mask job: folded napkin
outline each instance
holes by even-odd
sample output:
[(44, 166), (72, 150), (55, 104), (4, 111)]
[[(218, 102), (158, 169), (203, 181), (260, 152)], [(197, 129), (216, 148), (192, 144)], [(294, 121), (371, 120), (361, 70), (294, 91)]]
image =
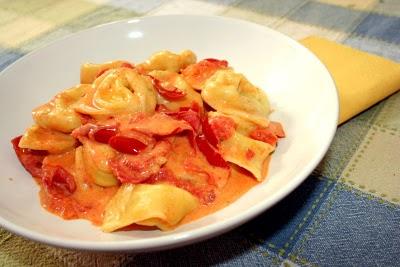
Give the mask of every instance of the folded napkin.
[(331, 74), (336, 84), (339, 96), (339, 105), (340, 109), (339, 124), (344, 122), (400, 89), (400, 64), (378, 56), (369, 54), (319, 37), (312, 36), (299, 41), (303, 45), (313, 52), (325, 65)]

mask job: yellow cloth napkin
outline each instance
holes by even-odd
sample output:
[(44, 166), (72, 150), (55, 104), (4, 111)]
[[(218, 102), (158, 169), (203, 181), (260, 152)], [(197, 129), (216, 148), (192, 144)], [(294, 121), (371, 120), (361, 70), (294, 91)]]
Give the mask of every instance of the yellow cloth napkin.
[(316, 36), (309, 36), (299, 42), (313, 52), (325, 65), (330, 72), (335, 81), (339, 96), (339, 105), (340, 109), (339, 124), (344, 122), (400, 89), (400, 64), (378, 56), (369, 54)]

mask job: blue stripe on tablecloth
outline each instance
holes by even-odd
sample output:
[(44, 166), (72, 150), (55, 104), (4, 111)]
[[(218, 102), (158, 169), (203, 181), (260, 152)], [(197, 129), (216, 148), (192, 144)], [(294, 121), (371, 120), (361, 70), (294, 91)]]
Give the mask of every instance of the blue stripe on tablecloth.
[(366, 15), (366, 13), (360, 10), (350, 9), (338, 6), (315, 2), (308, 2), (288, 17), (291, 21), (292, 20), (303, 23), (346, 32), (352, 29), (357, 22), (361, 17)]
[(4, 48), (0, 47), (0, 71), (2, 70), (24, 55), (24, 53), (14, 50)]
[(400, 207), (379, 202), (382, 200), (372, 198), (368, 195), (349, 187), (338, 184), (338, 185), (331, 194), (332, 196), (321, 208), (321, 212), (307, 229), (304, 233), (303, 240), (296, 245), (294, 249), (294, 254), (303, 258), (312, 263), (322, 266), (399, 266), (399, 262), (398, 258), (400, 249)]
[(354, 31), (354, 33), (372, 38), (380, 39), (388, 42), (393, 43), (400, 44), (400, 17), (386, 16), (381, 14), (371, 13), (360, 23)]
[(265, 248), (282, 256), (286, 256), (291, 250), (298, 237), (306, 226), (307, 226), (317, 212), (320, 206), (328, 196), (334, 185), (333, 181), (321, 177), (309, 176), (303, 184), (287, 197), (270, 209), (243, 227), (246, 234), (250, 233), (251, 237), (256, 240), (262, 240)]
[(348, 122), (338, 127), (334, 138), (322, 162), (317, 167), (314, 172), (314, 173), (330, 179), (338, 179), (351, 158), (363, 140), (371, 126), (371, 123), (379, 112), (383, 105), (383, 103), (374, 106), (348, 121)]
[(265, 266), (280, 266), (282, 259), (270, 251), (265, 251), (260, 247), (249, 239), (246, 235), (242, 235), (239, 231), (233, 231), (210, 240), (180, 248), (166, 251), (139, 254), (131, 261), (125, 263), (121, 266), (145, 266), (149, 267), (156, 266), (240, 266)]
[(350, 35), (343, 43), (350, 46), (361, 50), (387, 58), (391, 59), (400, 63), (400, 46), (395, 44), (388, 43), (381, 40), (373, 39), (367, 37)]

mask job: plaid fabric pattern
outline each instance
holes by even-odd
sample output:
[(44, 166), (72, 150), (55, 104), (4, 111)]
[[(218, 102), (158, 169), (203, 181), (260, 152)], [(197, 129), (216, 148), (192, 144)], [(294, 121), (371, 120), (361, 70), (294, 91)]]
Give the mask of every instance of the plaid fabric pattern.
[[(14, 235), (0, 228), (0, 266), (25, 266), (29, 265), (52, 266), (189, 266), (193, 265), (264, 266), (400, 266), (400, 145), (400, 93), (397, 93), (339, 127), (334, 140), (324, 159), (305, 182), (285, 199), (250, 222), (226, 234), (204, 242), (168, 251), (138, 254), (121, 253), (105, 254), (73, 251), (51, 247), (33, 242)], [(296, 39), (312, 35), (317, 35), (400, 62), (400, 0), (394, 0), (240, 0), (130, 0), (77, 0), (63, 1), (41, 0), (35, 1), (13, 0), (0, 0), (0, 71), (27, 53), (59, 38), (92, 26), (116, 20), (146, 15), (177, 14), (212, 14), (240, 18), (271, 27)]]

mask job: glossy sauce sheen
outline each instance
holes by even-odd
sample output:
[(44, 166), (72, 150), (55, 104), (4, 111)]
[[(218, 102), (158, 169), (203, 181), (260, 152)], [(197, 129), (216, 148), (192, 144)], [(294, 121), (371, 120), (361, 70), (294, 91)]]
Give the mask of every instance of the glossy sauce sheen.
[(191, 213), (186, 216), (180, 223), (180, 225), (193, 221), (205, 216), (213, 213), (227, 206), (236, 200), (245, 193), (253, 187), (259, 183), (249, 174), (246, 174), (236, 169), (232, 169), (231, 175), (228, 180), (225, 186), (217, 196), (214, 202), (207, 205), (202, 205)]
[(42, 206), (51, 212), (65, 219), (76, 219), (80, 218), (89, 220), (96, 225), (101, 225), (103, 213), (105, 206), (118, 189), (118, 186), (110, 187), (102, 187), (92, 184), (80, 166), (76, 166), (75, 154), (75, 150), (59, 155), (46, 157), (46, 162), (55, 165), (61, 166), (74, 176), (77, 187), (76, 191), (71, 196), (65, 197), (60, 197), (54, 196), (48, 193), (44, 185), (40, 180), (36, 179), (41, 187), (40, 196)]
[[(91, 183), (81, 166), (77, 166), (76, 154), (79, 157), (79, 153), (72, 151), (61, 155), (48, 157), (45, 162), (61, 166), (74, 175), (77, 186), (77, 190), (70, 196), (61, 198), (50, 195), (41, 181), (36, 179), (41, 187), (40, 196), (42, 206), (51, 212), (65, 219), (87, 219), (97, 226), (102, 223), (104, 209), (107, 203), (118, 190), (118, 186), (102, 188)], [(218, 181), (221, 185), (217, 187), (215, 199), (210, 203), (203, 203), (195, 210), (186, 216), (177, 226), (193, 221), (222, 209), (232, 203), (258, 183), (251, 174), (240, 168), (232, 165), (229, 177), (224, 181)], [(190, 162), (194, 162), (205, 170), (212, 172), (218, 176), (224, 177), (224, 169), (217, 168), (211, 171), (210, 168), (216, 168), (207, 164), (201, 153), (193, 153), (189, 143), (185, 137), (176, 137), (174, 143), (174, 150), (170, 156), (177, 157), (167, 165), (171, 167), (175, 167), (177, 176), (182, 175), (183, 169), (178, 167), (186, 157), (184, 155), (190, 155)], [(199, 180), (200, 185), (208, 182)], [(137, 227), (129, 227), (130, 231)], [(194, 175), (196, 179), (200, 178)]]

